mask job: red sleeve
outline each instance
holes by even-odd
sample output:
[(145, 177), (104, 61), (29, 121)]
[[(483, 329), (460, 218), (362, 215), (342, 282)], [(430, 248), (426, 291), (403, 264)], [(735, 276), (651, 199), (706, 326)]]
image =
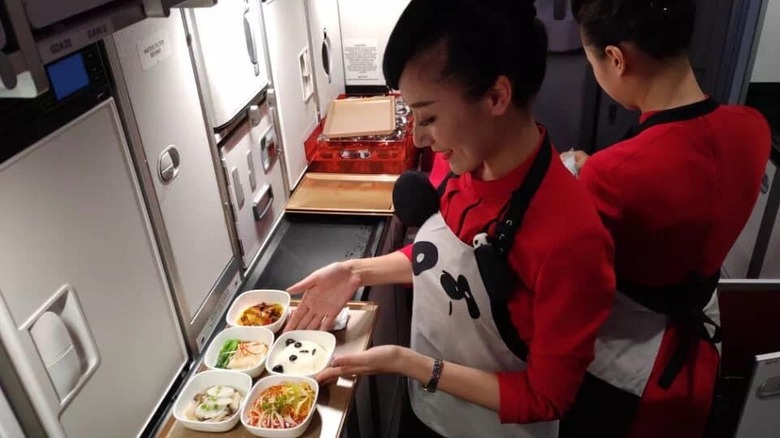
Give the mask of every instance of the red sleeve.
[(500, 420), (505, 423), (529, 423), (559, 419), (573, 403), (587, 368), (594, 356), (594, 343), (599, 330), (609, 313), (614, 295), (613, 248), (611, 239), (604, 229), (600, 228), (592, 233), (557, 245), (545, 258), (533, 287), (533, 333), (526, 371), (499, 373), (500, 405)]
[(579, 181), (583, 184), (599, 214), (604, 224), (614, 237), (617, 228), (617, 224), (621, 221), (621, 204), (618, 187), (614, 180), (615, 169), (611, 169), (602, 158), (602, 156), (596, 154), (588, 159), (583, 167), (579, 176)]
[(412, 258), (413, 244), (409, 244), (399, 249), (398, 252), (399, 252), (403, 253), (410, 261)]

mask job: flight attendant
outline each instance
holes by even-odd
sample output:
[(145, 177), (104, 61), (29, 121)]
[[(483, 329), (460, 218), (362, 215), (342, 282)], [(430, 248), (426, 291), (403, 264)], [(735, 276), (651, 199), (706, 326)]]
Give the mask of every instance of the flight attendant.
[(529, 104), (544, 78), (547, 39), (530, 0), (412, 0), (401, 16), (388, 42), (383, 69), (390, 87), (399, 89), (415, 115), (414, 139), (417, 147), (429, 147), (447, 161), (453, 174), (445, 183), (442, 197), (434, 202), (434, 213), (420, 228), (411, 251), (330, 264), (289, 289), (292, 293), (305, 293), (287, 328), (325, 329), (359, 286), (393, 283), (414, 284), (411, 349), (386, 344), (355, 355), (337, 357), (319, 380), (358, 374), (393, 373), (408, 377), (412, 415), (401, 425), (403, 433), (412, 430), (424, 436), (473, 437), (557, 437), (558, 419), (571, 405), (593, 355), (595, 337), (610, 309), (614, 295), (611, 240), (587, 194), (556, 157), (545, 130), (533, 120)]
[(694, 0), (574, 0), (572, 7), (594, 75), (605, 92), (628, 109), (641, 111), (640, 127), (625, 140), (589, 157), (580, 151), (577, 156), (581, 184), (587, 189), (616, 244), (615, 263), (618, 292), (612, 312), (596, 343), (596, 355), (575, 405), (562, 423), (562, 437), (702, 437), (707, 424), (719, 362), (719, 334), (716, 290), (721, 264), (743, 228), (755, 204), (770, 148), (770, 133), (766, 121), (755, 111), (747, 107), (720, 105), (702, 92), (686, 55), (693, 32), (695, 11)]

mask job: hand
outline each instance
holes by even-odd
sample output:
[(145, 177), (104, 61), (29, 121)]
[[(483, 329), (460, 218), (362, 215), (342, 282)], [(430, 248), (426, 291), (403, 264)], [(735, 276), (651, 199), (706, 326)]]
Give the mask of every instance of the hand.
[(316, 271), (303, 280), (289, 288), (288, 292), (294, 295), (304, 293), (303, 299), (290, 318), (286, 326), (285, 331), (300, 329), (318, 330), (329, 330), (333, 328), (334, 319), (353, 296), (357, 288), (361, 286), (361, 280), (346, 263), (334, 263)]
[(374, 347), (360, 353), (338, 357), (333, 360), (330, 366), (316, 376), (317, 381), (321, 384), (337, 379), (339, 377), (350, 377), (356, 375), (391, 374), (397, 374), (401, 373), (404, 354), (408, 349), (394, 345), (384, 345), (382, 346)]
[(581, 171), (586, 161), (589, 157), (589, 155), (583, 151), (579, 150), (578, 150), (574, 152), (575, 162), (576, 167), (578, 172), (582, 172)]

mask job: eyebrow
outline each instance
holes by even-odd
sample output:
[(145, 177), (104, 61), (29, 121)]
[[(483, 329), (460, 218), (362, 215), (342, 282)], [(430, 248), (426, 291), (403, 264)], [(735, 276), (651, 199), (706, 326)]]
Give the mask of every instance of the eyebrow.
[(422, 102), (417, 102), (410, 104), (410, 107), (416, 109), (422, 108), (430, 105), (436, 103), (436, 101), (420, 101)]

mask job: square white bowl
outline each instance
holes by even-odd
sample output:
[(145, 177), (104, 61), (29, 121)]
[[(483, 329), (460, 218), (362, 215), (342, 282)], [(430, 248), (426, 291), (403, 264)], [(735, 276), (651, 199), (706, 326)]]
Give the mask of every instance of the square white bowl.
[[(252, 379), (246, 374), (233, 371), (214, 370), (201, 372), (190, 379), (178, 397), (174, 405), (174, 417), (185, 427), (193, 430), (205, 432), (225, 432), (233, 428), (238, 423), (241, 411), (247, 400), (252, 387)], [(191, 420), (186, 417), (185, 413), (196, 394), (204, 391), (209, 388), (218, 385), (232, 387), (240, 392), (243, 396), (238, 412), (227, 419), (220, 422), (209, 423)]]
[[(334, 354), (336, 345), (336, 338), (332, 333), (324, 331), (308, 330), (297, 330), (284, 333), (278, 337), (266, 358), (266, 370), (273, 375), (313, 377), (320, 372), (329, 366)], [(321, 368), (312, 373), (302, 374), (297, 374), (286, 372), (281, 373), (273, 371), (273, 369), (287, 345), (287, 339), (292, 339), (296, 341), (309, 341), (317, 344), (324, 348), (327, 353), (326, 360)]]
[[(262, 378), (255, 384), (241, 409), (240, 418), (242, 425), (252, 434), (259, 437), (270, 438), (297, 438), (304, 434), (311, 422), (316, 411), (317, 400), (319, 393), (319, 386), (316, 380), (307, 377), (280, 375), (275, 375)], [(306, 382), (314, 389), (315, 395), (315, 400), (308, 416), (303, 422), (294, 428), (284, 429), (271, 429), (258, 427), (249, 425), (248, 415), (255, 401), (263, 391), (272, 386), (283, 383), (284, 382)]]
[(265, 362), (274, 343), (275, 334), (265, 327), (257, 326), (237, 326), (235, 327), (229, 327), (220, 332), (214, 339), (209, 346), (204, 357), (204, 363), (207, 368), (211, 370), (224, 370), (215, 366), (224, 343), (231, 339), (237, 339), (241, 341), (254, 341), (263, 343), (268, 346), (268, 351), (261, 361), (255, 366), (247, 369), (223, 369), (228, 371), (243, 372), (253, 378), (259, 377), (263, 373)]
[(280, 304), (283, 308), (283, 314), (277, 321), (271, 324), (263, 326), (275, 333), (279, 331), (283, 326), (290, 312), (290, 302), (291, 298), (289, 292), (278, 290), (252, 290), (243, 293), (236, 298), (229, 309), (226, 315), (226, 321), (229, 326), (242, 326), (238, 322), (241, 315), (248, 307), (259, 304), (263, 302), (270, 304)]

